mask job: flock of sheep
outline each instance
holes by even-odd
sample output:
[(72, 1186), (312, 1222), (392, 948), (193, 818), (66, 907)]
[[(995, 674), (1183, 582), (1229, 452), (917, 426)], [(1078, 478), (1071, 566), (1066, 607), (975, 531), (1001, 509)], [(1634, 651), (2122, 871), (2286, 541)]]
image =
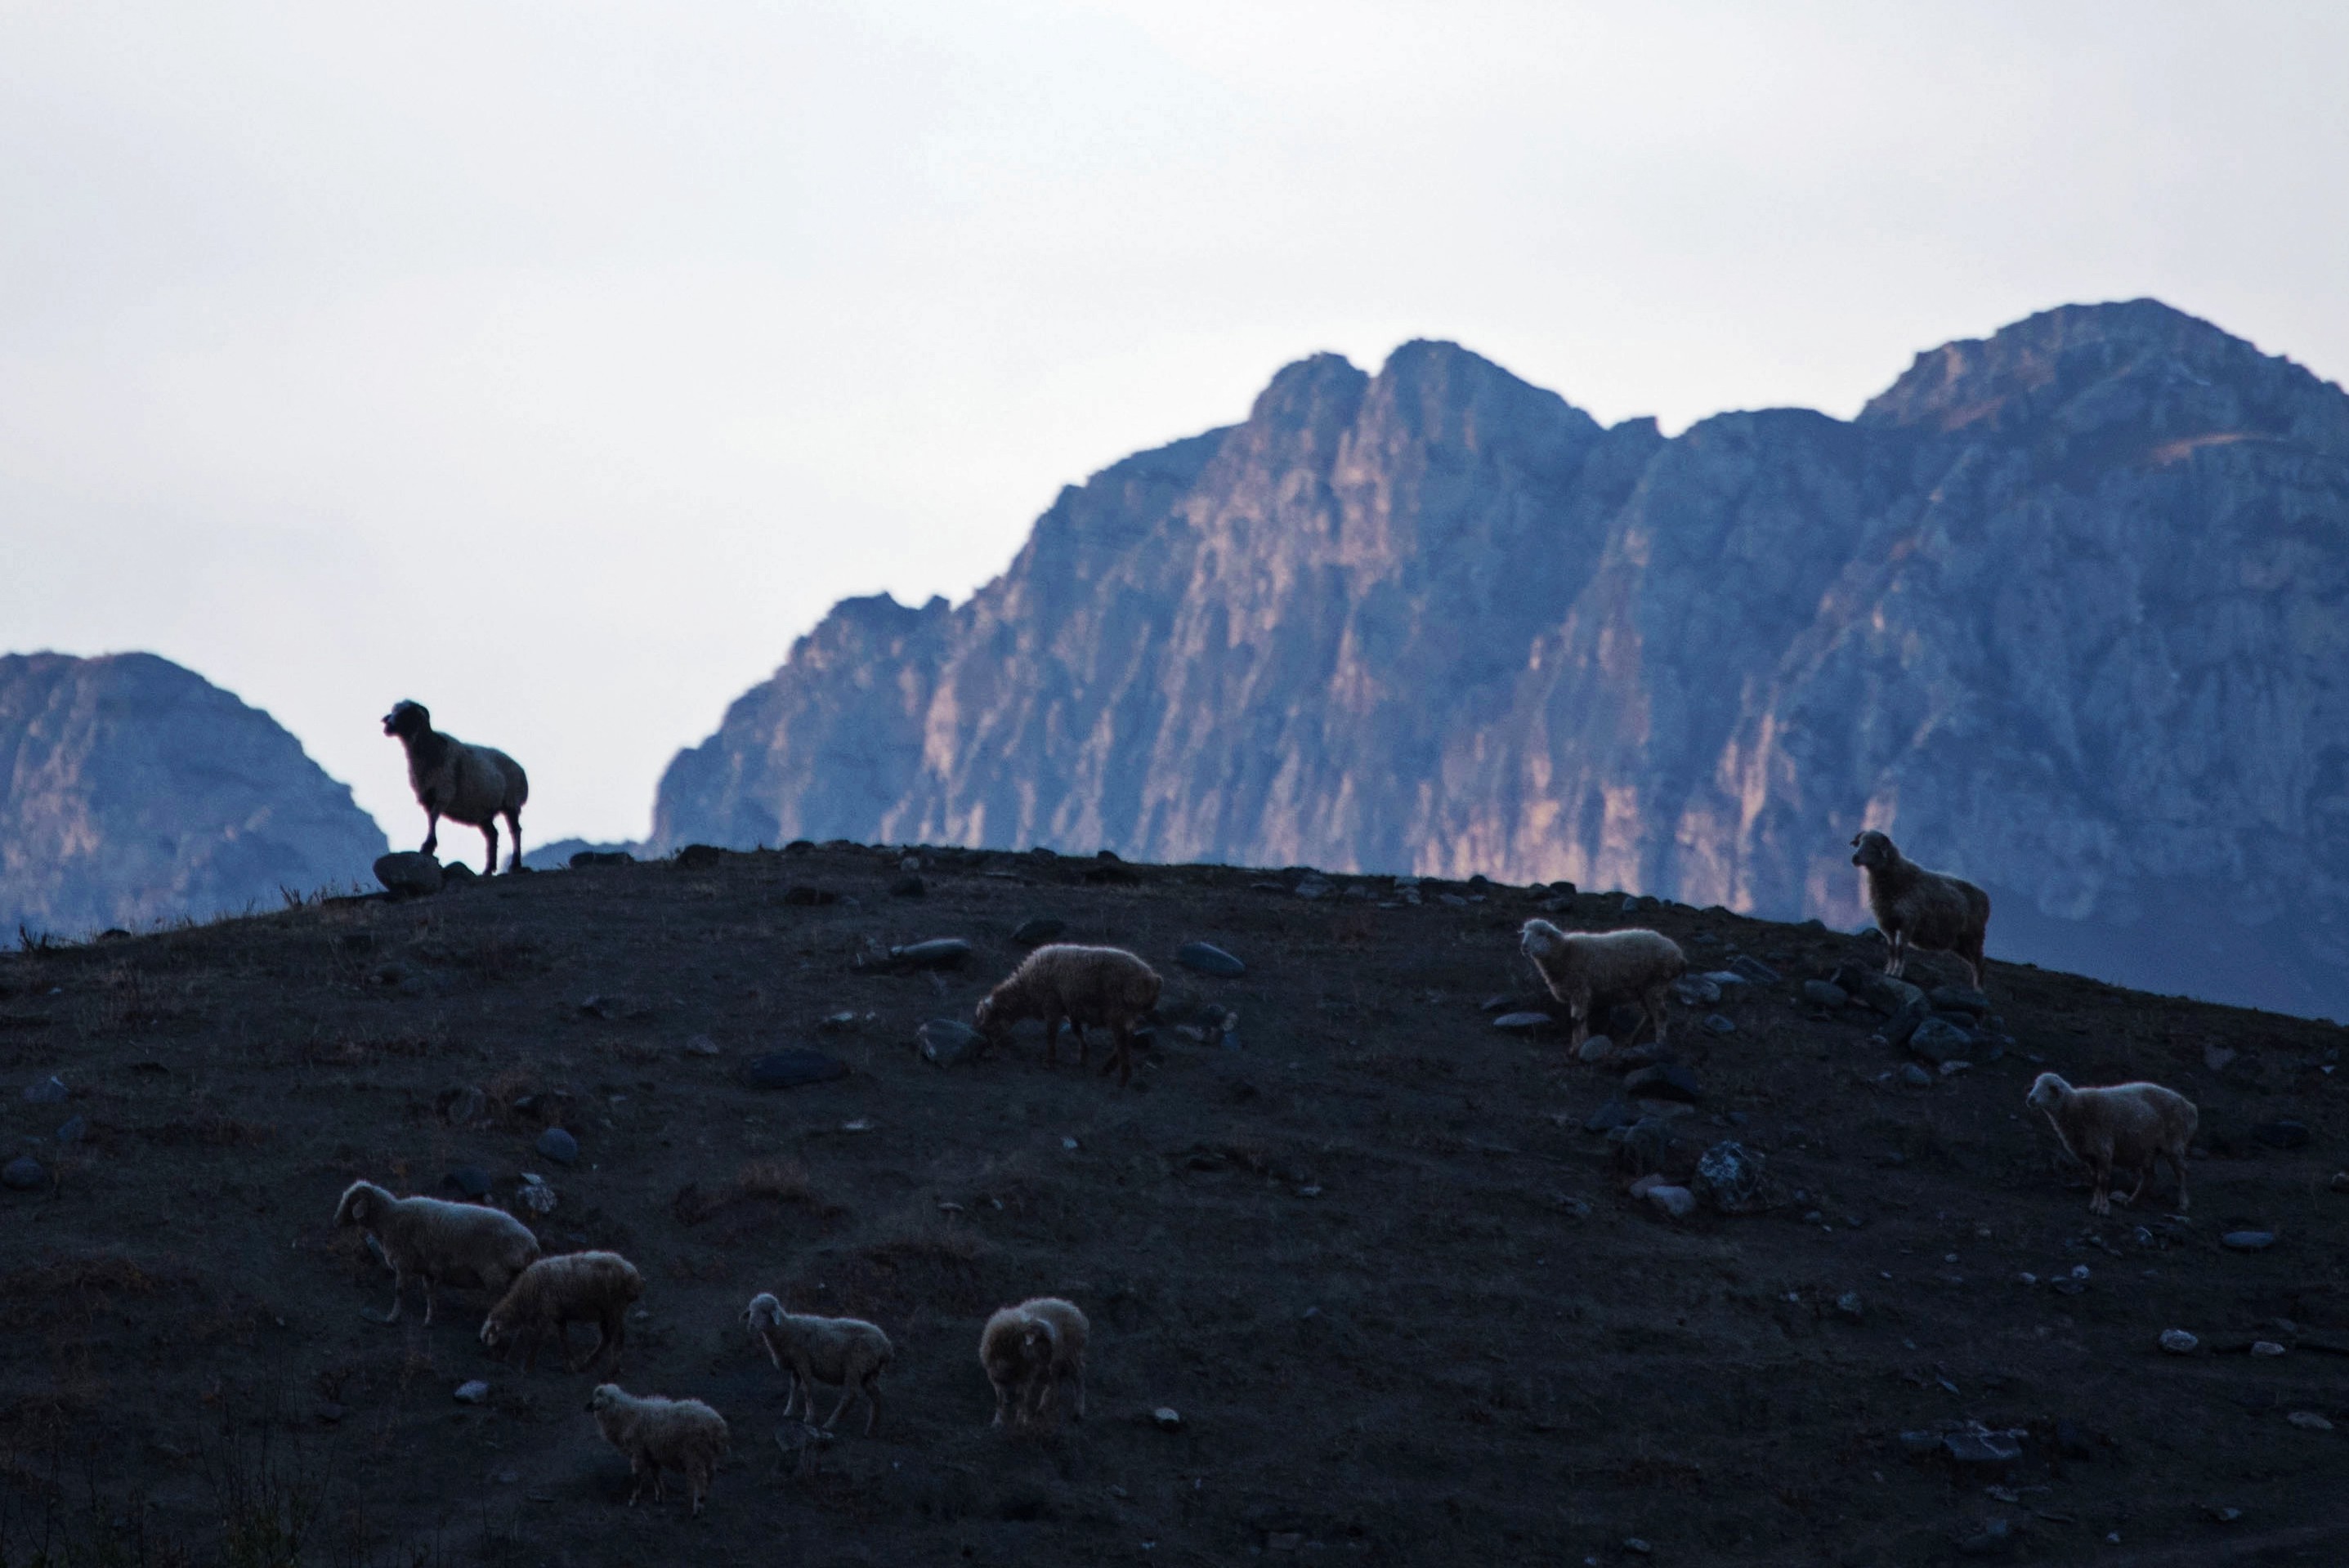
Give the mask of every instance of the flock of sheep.
[[(572, 1372), (618, 1359), (627, 1310), (643, 1294), (642, 1275), (625, 1257), (599, 1250), (545, 1257), (527, 1226), (494, 1207), (392, 1193), (363, 1180), (344, 1191), (335, 1219), (370, 1235), (396, 1276), (388, 1322), (398, 1320), (409, 1279), (421, 1281), (429, 1326), (439, 1283), (469, 1281), (485, 1287), (494, 1303), (479, 1330), (482, 1345), (502, 1354), (523, 1343), (527, 1371), (550, 1331)], [(1112, 1045), (1104, 1068), (1129, 1082), (1136, 1032), (1154, 1016), (1163, 982), (1147, 963), (1123, 949), (1055, 944), (1036, 949), (976, 1006), (976, 1026), (989, 1042), (1002, 1043), (1017, 1021), (1041, 1020), (1050, 1065), (1064, 1020), (1077, 1032), (1080, 1069), (1089, 1063), (1088, 1026), (1108, 1030)], [(2108, 1213), (2114, 1172), (2134, 1173), (2133, 1203), (2164, 1158), (2177, 1173), (2179, 1210), (2187, 1208), (2184, 1161), (2199, 1113), (2186, 1098), (2151, 1082), (2076, 1089), (2054, 1073), (2042, 1073), (2025, 1099), (2094, 1175), (2091, 1212)], [(1680, 945), (1652, 929), (1570, 933), (1535, 918), (1522, 927), (1520, 947), (1568, 1014), (1573, 1046), (1581, 1046), (1599, 1008), (1635, 1004), (1661, 1046), (1671, 985), (1688, 968)], [(1978, 886), (1909, 862), (1885, 833), (1870, 830), (1852, 840), (1876, 923), (1889, 943), (1885, 973), (1900, 976), (1913, 950), (1952, 954), (1980, 990), (1990, 901)], [(784, 1412), (812, 1421), (817, 1383), (841, 1388), (826, 1429), (862, 1394), (869, 1436), (880, 1415), (879, 1380), (895, 1356), (886, 1334), (868, 1321), (794, 1315), (772, 1294), (761, 1293), (746, 1307), (742, 1320), (790, 1385)], [(1083, 1417), (1087, 1318), (1073, 1303), (1044, 1296), (998, 1310), (984, 1326), (978, 1355), (996, 1398), (995, 1425), (1041, 1423), (1066, 1384), (1077, 1419)], [(482, 830), (495, 872), (499, 817), (507, 822), (518, 867), (527, 777), (503, 752), (463, 744), (432, 729), (426, 708), (403, 701), (383, 721), (407, 749), (412, 786), (429, 820), (424, 852), (433, 851), (440, 816)], [(683, 1473), (697, 1515), (730, 1436), (724, 1418), (701, 1400), (632, 1395), (610, 1382), (595, 1387), (587, 1408), (605, 1439), (630, 1460), (635, 1504), (648, 1479), (658, 1501), (664, 1469)], [(569, 1325), (595, 1323), (599, 1338), (584, 1360), (571, 1361)]]

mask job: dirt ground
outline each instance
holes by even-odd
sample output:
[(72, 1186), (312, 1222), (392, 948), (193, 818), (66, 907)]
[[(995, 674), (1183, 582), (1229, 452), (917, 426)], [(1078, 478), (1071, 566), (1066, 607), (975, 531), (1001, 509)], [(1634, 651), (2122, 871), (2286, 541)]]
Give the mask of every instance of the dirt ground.
[[(1384, 880), (1334, 878), (1325, 897), (1299, 897), (1295, 874), (924, 851), (925, 897), (892, 896), (902, 852), (846, 845), (501, 878), (416, 902), (348, 901), (0, 959), (1, 1158), (37, 1158), (41, 1186), (0, 1193), (0, 1563), (2349, 1563), (2349, 1205), (2340, 1027), (2133, 994), (2025, 966), (1992, 965), (1986, 989), (2013, 1043), (2001, 1058), (1914, 1087), (1870, 1014), (1805, 1003), (1801, 982), (1881, 954), (1871, 940), (1586, 894), (1548, 916), (1565, 925), (1654, 924), (1709, 970), (1750, 954), (1785, 978), (1672, 1016), (1672, 1042), (1702, 1098), (1674, 1122), (1676, 1170), (1732, 1137), (1766, 1161), (1768, 1211), (1674, 1221), (1628, 1191), (1609, 1138), (1583, 1130), (1621, 1072), (1569, 1059), (1561, 1031), (1496, 1028), (1487, 998), (1535, 988), (1515, 937), (1543, 892), (1428, 883), (1407, 907)], [(595, 1376), (498, 1364), (476, 1341), (482, 1294), (460, 1288), (385, 1326), (391, 1278), (331, 1215), (350, 1180), (454, 1197), (444, 1177), (470, 1165), (510, 1209), (527, 1170), (559, 1194), (535, 1229), (549, 1250), (617, 1249), (648, 1281), (616, 1381), (715, 1405), (734, 1436), (705, 1514), (626, 1499), (627, 1470), (583, 1410)], [(1042, 1057), (1034, 1025), (989, 1057), (941, 1068), (914, 1046), (925, 1019), (960, 1018), (1022, 953), (1011, 933), (1036, 914), (1143, 954), (1168, 977), (1165, 1018), (1130, 1088)], [(2023, 1096), (2043, 1067), (2082, 1083), (2156, 1078), (2202, 1107), (2186, 1218), (2165, 1174), (2141, 1206), (2099, 1220)], [(781, 1415), (785, 1386), (740, 1326), (750, 1295), (787, 1290), (796, 1309), (871, 1317), (896, 1345), (879, 1433), (821, 1441)], [(989, 1310), (1038, 1293), (1067, 1295), (1092, 1316), (1090, 1418), (1030, 1437), (998, 1432), (975, 1346)], [(793, 1047), (838, 1057), (846, 1076), (796, 1088), (746, 1088), (747, 1063)], [(875, 954), (936, 936), (974, 944), (963, 969), (896, 972)], [(1245, 976), (1209, 980), (1173, 962), (1195, 939), (1240, 955)], [(2018, 1458), (1961, 1462), (1969, 1421), (2013, 1437)], [(533, 1150), (550, 1123), (576, 1136), (574, 1166)], [(1228, 1042), (1182, 1033), (1218, 1007), (1239, 1016)], [(2245, 1229), (2277, 1238), (2258, 1253), (2220, 1244)], [(2199, 1336), (2190, 1356), (2158, 1348), (2168, 1328)]]

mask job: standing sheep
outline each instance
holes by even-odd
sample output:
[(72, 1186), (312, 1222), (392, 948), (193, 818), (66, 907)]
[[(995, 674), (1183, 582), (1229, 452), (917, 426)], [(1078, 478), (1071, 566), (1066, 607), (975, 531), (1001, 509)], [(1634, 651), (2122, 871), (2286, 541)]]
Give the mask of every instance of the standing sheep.
[(605, 1440), (629, 1459), (633, 1485), (627, 1504), (634, 1507), (649, 1474), (657, 1502), (666, 1499), (660, 1472), (664, 1467), (681, 1471), (687, 1476), (692, 1513), (698, 1516), (717, 1463), (729, 1450), (731, 1437), (725, 1420), (710, 1407), (699, 1400), (632, 1396), (608, 1382), (595, 1388), (587, 1407)]
[(1854, 836), (1852, 863), (1863, 869), (1869, 911), (1889, 944), (1884, 973), (1896, 977), (1903, 974), (1909, 948), (1950, 952), (1966, 965), (1971, 987), (1982, 990), (1983, 951), (1992, 903), (1984, 890), (1961, 879), (1927, 870), (1907, 860), (1886, 833), (1870, 829)]
[(996, 1311), (984, 1328), (980, 1348), (981, 1360), (996, 1396), (995, 1427), (1004, 1426), (1007, 1408), (1013, 1413), (1014, 1426), (1024, 1427), (1040, 1419), (1061, 1382), (1072, 1381), (1075, 1388), (1074, 1417), (1081, 1421), (1085, 1414), (1084, 1360), (1089, 1325), (1081, 1310), (1061, 1297), (1036, 1298)]
[(2054, 1073), (2042, 1073), (2025, 1098), (2027, 1107), (2042, 1110), (2066, 1150), (2089, 1167), (2095, 1181), (2089, 1210), (2097, 1216), (2110, 1213), (2110, 1183), (2115, 1170), (2137, 1172), (2137, 1184), (2121, 1202), (2133, 1205), (2162, 1159), (2168, 1159), (2178, 1180), (2179, 1212), (2189, 1210), (2184, 1168), (2188, 1149), (2199, 1120), (2199, 1108), (2176, 1091), (2147, 1082), (2075, 1088)]
[(384, 1322), (398, 1322), (408, 1278), (420, 1276), (425, 1291), (427, 1326), (432, 1322), (436, 1284), (474, 1279), (495, 1297), (538, 1258), (541, 1246), (533, 1233), (515, 1218), (495, 1208), (420, 1196), (398, 1198), (370, 1181), (357, 1181), (345, 1191), (335, 1214), (336, 1226), (357, 1225), (375, 1239), (395, 1274), (395, 1300)]
[(1121, 1088), (1130, 1083), (1134, 1026), (1155, 1007), (1162, 990), (1162, 978), (1143, 959), (1123, 949), (1058, 944), (1037, 948), (976, 1007), (976, 1024), (991, 1043), (1007, 1038), (1012, 1023), (1029, 1017), (1041, 1018), (1045, 1026), (1048, 1066), (1056, 1062), (1059, 1030), (1064, 1016), (1078, 1034), (1081, 1069), (1089, 1060), (1088, 1024), (1111, 1028), (1115, 1048), (1102, 1072), (1118, 1069)]
[(522, 837), (518, 818), (530, 792), (525, 771), (511, 757), (492, 748), (468, 745), (432, 728), (429, 710), (418, 703), (403, 699), (383, 718), (384, 733), (399, 738), (406, 751), (412, 790), (428, 815), (428, 834), (420, 851), (429, 856), (437, 851), (437, 824), (440, 817), (481, 830), (488, 844), (484, 876), (497, 872), (498, 817), (505, 818), (512, 840), (509, 871), (520, 870)]
[[(625, 1312), (643, 1293), (643, 1279), (635, 1266), (617, 1253), (599, 1251), (543, 1257), (525, 1269), (485, 1318), (479, 1333), (482, 1345), (497, 1353), (518, 1336), (526, 1340), (524, 1371), (533, 1370), (541, 1341), (549, 1330), (554, 1334), (566, 1370), (576, 1372), (595, 1365), (608, 1352), (615, 1366), (625, 1337)], [(597, 1326), (598, 1342), (584, 1362), (572, 1364), (567, 1328), (572, 1321), (593, 1322)]]
[[(1619, 1000), (1636, 1000), (1644, 1014), (1641, 1028), (1652, 1024), (1657, 1045), (1666, 1040), (1666, 1005), (1671, 983), (1686, 973), (1686, 955), (1675, 942), (1650, 929), (1637, 928), (1601, 933), (1568, 933), (1539, 918), (1527, 920), (1521, 930), (1521, 951), (1532, 961), (1553, 996), (1567, 1006), (1571, 1027), (1569, 1048), (1578, 1047), (1588, 1037), (1594, 1006)], [(1639, 1037), (1636, 1027), (1630, 1038), (1619, 1043), (1628, 1046)]]
[(819, 1381), (842, 1387), (841, 1398), (823, 1425), (829, 1430), (860, 1390), (869, 1402), (865, 1437), (873, 1435), (881, 1404), (877, 1381), (891, 1361), (895, 1351), (885, 1332), (867, 1321), (789, 1314), (775, 1295), (763, 1292), (750, 1299), (744, 1320), (777, 1367), (792, 1380), (783, 1414), (789, 1417), (796, 1402), (802, 1405), (802, 1419), (813, 1421), (815, 1384)]

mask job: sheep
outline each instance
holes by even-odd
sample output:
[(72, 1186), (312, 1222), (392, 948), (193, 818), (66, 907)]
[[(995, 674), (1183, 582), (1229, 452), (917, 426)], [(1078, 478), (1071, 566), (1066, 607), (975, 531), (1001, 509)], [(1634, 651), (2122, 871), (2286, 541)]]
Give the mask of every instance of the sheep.
[(2120, 1202), (2133, 1205), (2154, 1173), (2159, 1159), (2168, 1159), (2177, 1177), (2178, 1212), (2189, 1210), (2184, 1161), (2199, 1117), (2195, 1104), (2171, 1089), (2148, 1082), (2075, 1088), (2055, 1073), (2039, 1074), (2026, 1098), (2027, 1107), (2042, 1110), (2068, 1152), (2089, 1167), (2095, 1180), (2089, 1212), (2099, 1216), (2110, 1213), (2110, 1183), (2115, 1170), (2137, 1171), (2137, 1186)]
[(428, 833), (420, 851), (429, 857), (437, 850), (437, 826), (440, 817), (481, 830), (488, 844), (484, 876), (496, 873), (499, 836), (495, 820), (504, 817), (512, 840), (509, 872), (520, 870), (522, 837), (518, 818), (529, 794), (528, 778), (520, 765), (503, 752), (486, 747), (467, 745), (432, 728), (429, 710), (412, 700), (402, 700), (383, 718), (384, 733), (399, 738), (406, 751), (412, 790), (428, 815)]
[(1909, 948), (1949, 952), (1966, 965), (1971, 987), (1982, 990), (1983, 949), (1992, 903), (1985, 891), (1963, 880), (1922, 868), (1906, 859), (1889, 838), (1880, 830), (1868, 830), (1854, 836), (1852, 863), (1862, 868), (1870, 912), (1889, 945), (1884, 973), (1897, 978), (1904, 973)]
[(802, 1406), (802, 1419), (812, 1421), (816, 1381), (837, 1385), (843, 1389), (839, 1402), (823, 1424), (829, 1430), (860, 1390), (869, 1402), (865, 1436), (871, 1437), (876, 1426), (880, 1402), (877, 1381), (893, 1358), (894, 1347), (885, 1333), (868, 1321), (790, 1314), (773, 1294), (761, 1293), (751, 1299), (744, 1315), (745, 1322), (775, 1365), (792, 1378), (792, 1389), (782, 1413), (788, 1417), (796, 1404)]
[(432, 1323), (436, 1284), (471, 1276), (496, 1298), (540, 1256), (540, 1244), (531, 1231), (512, 1216), (492, 1207), (419, 1196), (399, 1198), (365, 1180), (355, 1181), (343, 1193), (335, 1216), (336, 1226), (356, 1225), (376, 1240), (395, 1275), (395, 1300), (383, 1323), (398, 1322), (406, 1284), (410, 1275), (419, 1276), (424, 1284), (427, 1326)]
[(1040, 1418), (1061, 1381), (1074, 1382), (1074, 1416), (1080, 1421), (1085, 1414), (1084, 1355), (1089, 1326), (1085, 1315), (1070, 1301), (1045, 1296), (998, 1310), (989, 1319), (983, 1332), (979, 1355), (997, 1398), (993, 1426), (1003, 1427), (1007, 1409), (1013, 1411), (1015, 1426), (1024, 1426)]
[(629, 1459), (633, 1485), (627, 1505), (635, 1506), (648, 1473), (657, 1502), (666, 1500), (661, 1473), (663, 1467), (682, 1471), (688, 1480), (692, 1514), (698, 1515), (718, 1460), (729, 1451), (731, 1438), (726, 1421), (709, 1406), (697, 1399), (674, 1400), (657, 1396), (636, 1397), (607, 1382), (595, 1387), (587, 1407), (605, 1439)]
[(976, 1024), (992, 1044), (1008, 1037), (1010, 1026), (1020, 1018), (1040, 1017), (1045, 1025), (1048, 1066), (1057, 1061), (1057, 1039), (1063, 1016), (1074, 1026), (1080, 1047), (1080, 1068), (1088, 1064), (1090, 1047), (1084, 1031), (1089, 1023), (1112, 1029), (1115, 1048), (1102, 1072), (1118, 1069), (1121, 1088), (1130, 1083), (1134, 1025), (1154, 1010), (1162, 990), (1162, 978), (1143, 960), (1123, 949), (1058, 944), (1037, 948), (976, 1006)]
[[(543, 1257), (524, 1270), (485, 1318), (479, 1333), (482, 1345), (497, 1353), (519, 1336), (526, 1340), (524, 1371), (533, 1370), (542, 1337), (552, 1329), (568, 1371), (586, 1370), (609, 1353), (615, 1367), (625, 1338), (625, 1313), (644, 1294), (641, 1274), (625, 1258), (614, 1253), (597, 1251)], [(567, 1327), (572, 1321), (592, 1321), (597, 1326), (598, 1342), (585, 1361), (572, 1365)]]
[(1678, 944), (1654, 931), (1640, 928), (1604, 932), (1567, 932), (1537, 917), (1526, 921), (1521, 930), (1520, 950), (1532, 961), (1553, 996), (1567, 1006), (1571, 1027), (1569, 1048), (1578, 1047), (1588, 1038), (1594, 1006), (1615, 999), (1637, 1000), (1645, 1016), (1623, 1045), (1631, 1044), (1646, 1026), (1652, 1025), (1657, 1046), (1666, 1039), (1666, 1002), (1671, 983), (1686, 973), (1687, 961)]

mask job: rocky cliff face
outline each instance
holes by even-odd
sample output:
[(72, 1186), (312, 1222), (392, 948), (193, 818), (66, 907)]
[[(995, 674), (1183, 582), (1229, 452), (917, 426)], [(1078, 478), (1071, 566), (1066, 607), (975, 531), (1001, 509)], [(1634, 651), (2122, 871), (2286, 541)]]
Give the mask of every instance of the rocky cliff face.
[(281, 887), (307, 893), (331, 882), (372, 882), (370, 864), (388, 846), (376, 824), (271, 717), (169, 661), (140, 653), (87, 659), (39, 653), (0, 657), (0, 931), (80, 935), (184, 913), (199, 917), (281, 901)]
[(1863, 919), (1846, 841), (1865, 825), (1993, 891), (1992, 950), (2158, 987), (2349, 1018), (2349, 398), (2336, 387), (2155, 301), (2060, 309), (1925, 355), (1852, 423), (1795, 409), (1720, 415), (1668, 441), (1646, 420), (1609, 428), (1453, 345), (1406, 344), (1373, 378), (1330, 356), (1284, 369), (1242, 424), (1124, 460), (1061, 496), (1008, 572), (959, 607), (845, 602), (663, 779), (654, 841), (773, 842), (797, 836), (1114, 850), (1128, 856), (1575, 881), (1785, 918)]

